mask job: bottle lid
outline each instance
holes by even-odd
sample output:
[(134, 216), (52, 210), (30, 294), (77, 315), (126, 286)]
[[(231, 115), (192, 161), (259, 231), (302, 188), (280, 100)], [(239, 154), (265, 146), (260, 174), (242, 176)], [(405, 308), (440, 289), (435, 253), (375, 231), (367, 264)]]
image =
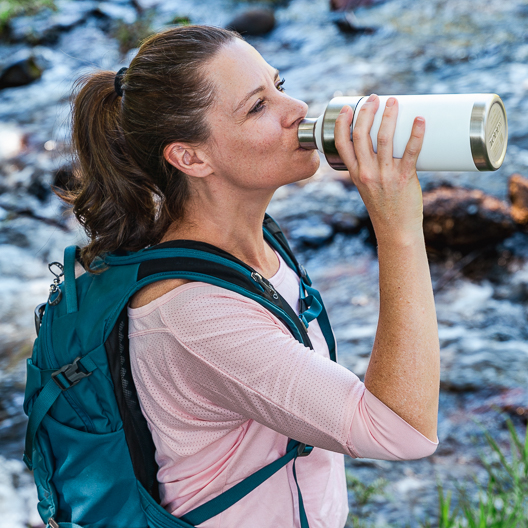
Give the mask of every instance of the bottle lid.
[(470, 130), (470, 143), (473, 160), (477, 169), (481, 171), (495, 171), (501, 166), (504, 160), (506, 152), (508, 135), (508, 128), (506, 112), (503, 102), (499, 96), (495, 94), (489, 94), (474, 103), (471, 115)]

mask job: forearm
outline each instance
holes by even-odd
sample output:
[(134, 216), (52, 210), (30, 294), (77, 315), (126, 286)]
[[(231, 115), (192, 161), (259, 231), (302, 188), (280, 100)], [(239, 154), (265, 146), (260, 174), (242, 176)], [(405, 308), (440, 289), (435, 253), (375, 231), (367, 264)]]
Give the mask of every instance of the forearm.
[(429, 270), (422, 231), (418, 231), (404, 239), (387, 238), (378, 242), (380, 297), (380, 312), (377, 332), (370, 362), (365, 377), (365, 385), (374, 395), (416, 429), (432, 441), (436, 441), (439, 383), (439, 343), (435, 309)]

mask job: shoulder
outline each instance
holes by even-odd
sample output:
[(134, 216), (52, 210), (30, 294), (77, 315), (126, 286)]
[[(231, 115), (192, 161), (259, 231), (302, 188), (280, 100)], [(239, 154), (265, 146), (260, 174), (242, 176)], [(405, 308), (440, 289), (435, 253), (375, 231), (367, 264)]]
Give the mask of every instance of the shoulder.
[(186, 281), (187, 284), (175, 284), (167, 279), (166, 284), (161, 284), (161, 289), (148, 291), (129, 307), (129, 316), (139, 324), (139, 320), (145, 317), (150, 318), (156, 314), (155, 318), (175, 337), (183, 342), (205, 339), (210, 341), (213, 336), (219, 338), (223, 335), (246, 334), (251, 336), (255, 332), (279, 332), (291, 335), (282, 321), (252, 298), (219, 286), (198, 281)]
[[(205, 320), (209, 321), (218, 317), (233, 316), (237, 318), (251, 315), (268, 319), (276, 319), (271, 312), (249, 297), (219, 286), (203, 282), (177, 279), (160, 281), (144, 287), (133, 296), (129, 306), (133, 310), (128, 314), (140, 317), (158, 309), (162, 318), (169, 317), (181, 321), (190, 317), (197, 326)], [(152, 309), (147, 308), (148, 304)]]
[(169, 279), (167, 280), (158, 281), (144, 287), (133, 295), (130, 301), (130, 307), (134, 309), (139, 308), (144, 306), (182, 285), (191, 282), (191, 281), (184, 279)]

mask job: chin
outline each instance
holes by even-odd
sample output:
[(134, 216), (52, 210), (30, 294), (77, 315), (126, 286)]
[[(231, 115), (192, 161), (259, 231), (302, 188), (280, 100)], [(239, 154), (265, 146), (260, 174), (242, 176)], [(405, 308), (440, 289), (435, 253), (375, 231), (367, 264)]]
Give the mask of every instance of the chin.
[(317, 150), (314, 150), (311, 157), (307, 161), (306, 166), (306, 170), (302, 172), (300, 178), (299, 176), (299, 181), (307, 179), (311, 177), (315, 174), (318, 169), (320, 165), (320, 158)]

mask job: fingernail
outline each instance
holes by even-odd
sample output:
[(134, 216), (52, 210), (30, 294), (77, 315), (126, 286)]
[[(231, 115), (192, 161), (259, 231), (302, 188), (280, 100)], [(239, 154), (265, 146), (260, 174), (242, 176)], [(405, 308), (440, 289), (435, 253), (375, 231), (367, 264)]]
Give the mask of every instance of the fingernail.
[(417, 117), (416, 120), (418, 124), (423, 125), (425, 123), (425, 119), (422, 117)]
[(367, 101), (367, 102), (371, 102), (375, 100), (376, 96), (376, 94), (371, 94)]
[(345, 106), (341, 109), (340, 114), (343, 114), (347, 112), (348, 111), (348, 107), (346, 106)]
[(386, 105), (387, 107), (391, 107), (395, 104), (396, 100), (396, 99), (392, 97), (388, 99)]

